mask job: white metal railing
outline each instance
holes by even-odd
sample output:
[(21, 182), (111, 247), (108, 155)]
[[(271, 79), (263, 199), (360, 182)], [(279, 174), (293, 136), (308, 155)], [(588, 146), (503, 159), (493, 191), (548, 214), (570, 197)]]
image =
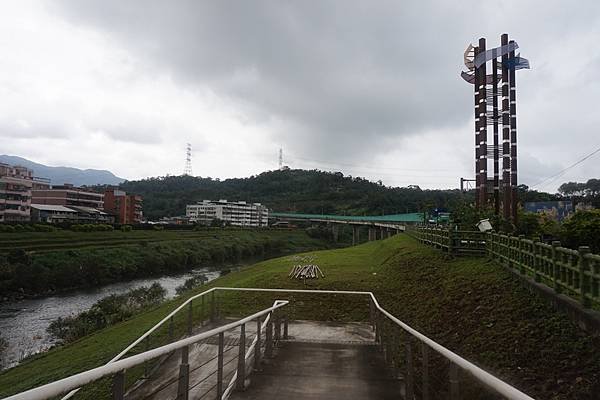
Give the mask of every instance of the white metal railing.
[[(119, 360), (114, 361), (107, 364), (33, 389), (6, 398), (3, 400), (44, 400), (49, 399), (98, 380), (104, 377), (120, 373), (133, 367), (141, 365), (145, 362), (170, 354), (177, 350), (187, 349), (191, 345), (218, 334), (243, 326), (247, 323), (265, 315), (269, 315), (276, 310), (288, 304), (288, 301), (282, 300), (276, 300), (273, 306), (231, 323), (219, 327), (206, 332), (200, 333), (148, 351)], [(270, 319), (266, 319), (264, 324), (265, 326), (271, 323)], [(246, 357), (244, 353), (243, 363), (245, 363)]]
[[(149, 351), (120, 360), (120, 358), (165, 323), (194, 300), (209, 294), (213, 296), (211, 313), (214, 313), (214, 292), (219, 291), (278, 293), (356, 295), (368, 297), (371, 305), (371, 321), (376, 331), (376, 340), (383, 346), (382, 317), (405, 332), (425, 346), (440, 355), (450, 363), (450, 391), (458, 393), (458, 380), (456, 367), (466, 371), (478, 382), (495, 393), (512, 400), (532, 400), (534, 399), (419, 332), (395, 317), (381, 306), (372, 292), (356, 291), (281, 289), (239, 288), (215, 287), (188, 299), (121, 352), (105, 365), (7, 398), (4, 400), (44, 400), (76, 388), (105, 376), (111, 375), (140, 364), (146, 361), (185, 347), (219, 333), (235, 328), (260, 317), (288, 304), (287, 300), (276, 300), (273, 306), (237, 321), (201, 334), (195, 335)], [(260, 350), (260, 334), (271, 320), (265, 320), (251, 345)], [(233, 389), (238, 378), (235, 372), (222, 398), (226, 399)], [(260, 351), (247, 351), (240, 362), (247, 362), (254, 352), (260, 357)], [(426, 377), (423, 377), (423, 390), (421, 398), (428, 399)], [(405, 382), (407, 394), (411, 394), (413, 382), (409, 379)], [(267, 337), (272, 329), (267, 328)], [(72, 396), (75, 390), (67, 396)], [(270, 344), (267, 338), (266, 345)]]

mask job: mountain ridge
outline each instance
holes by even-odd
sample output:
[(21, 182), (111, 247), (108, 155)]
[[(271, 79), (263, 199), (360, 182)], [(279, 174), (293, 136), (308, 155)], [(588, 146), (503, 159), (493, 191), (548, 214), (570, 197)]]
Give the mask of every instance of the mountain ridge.
[(0, 162), (12, 165), (19, 165), (33, 170), (36, 177), (45, 178), (49, 178), (52, 185), (61, 185), (67, 183), (77, 186), (110, 185), (118, 185), (126, 180), (117, 176), (108, 170), (90, 169), (81, 169), (73, 167), (59, 166), (49, 166), (29, 160), (25, 158), (17, 156), (2, 154), (0, 157)]

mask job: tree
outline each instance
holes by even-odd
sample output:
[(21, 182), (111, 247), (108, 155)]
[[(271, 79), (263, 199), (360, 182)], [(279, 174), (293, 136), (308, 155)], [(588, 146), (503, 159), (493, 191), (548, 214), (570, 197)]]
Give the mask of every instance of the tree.
[(560, 236), (563, 245), (567, 247), (575, 249), (580, 246), (589, 246), (593, 252), (600, 253), (600, 210), (592, 210), (590, 211), (578, 211), (566, 220), (563, 224)]
[(562, 184), (558, 189), (559, 193), (566, 197), (581, 197), (585, 195), (586, 186), (584, 183), (572, 182), (568, 182)]

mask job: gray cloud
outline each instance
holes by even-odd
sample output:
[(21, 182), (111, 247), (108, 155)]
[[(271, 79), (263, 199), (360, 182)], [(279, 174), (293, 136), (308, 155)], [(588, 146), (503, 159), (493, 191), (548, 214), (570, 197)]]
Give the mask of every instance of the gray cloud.
[[(314, 151), (327, 156), (331, 151), (357, 153), (366, 145), (384, 147), (386, 138), (420, 133), (425, 130), (457, 125), (471, 117), (468, 96), (459, 96), (460, 91), (469, 91), (458, 78), (460, 54), (468, 33), (463, 25), (447, 23), (458, 16), (462, 10), (423, 2), (413, 6), (384, 1), (377, 6), (364, 2), (216, 2), (113, 2), (78, 1), (61, 3), (71, 22), (88, 24), (106, 31), (157, 68), (166, 71), (185, 84), (205, 85), (247, 108), (259, 122), (273, 117), (282, 120), (289, 129), (276, 138), (303, 152)], [(443, 45), (443, 37), (454, 37), (453, 46)]]
[[(73, 26), (99, 34), (134, 56), (130, 73), (148, 79), (167, 76), (184, 90), (209, 90), (235, 109), (232, 114), (243, 124), (261, 128), (257, 142), (284, 144), (285, 152), (320, 160), (368, 165), (382, 154), (400, 154), (407, 139), (412, 143), (410, 160), (423, 159), (421, 167), (436, 168), (436, 151), (445, 153), (444, 163), (470, 166), (473, 129), (465, 130), (472, 118), (472, 88), (460, 79), (463, 49), (480, 35), (489, 37), (489, 47), (497, 44), (500, 34), (506, 31), (520, 43), (523, 55), (532, 61), (533, 70), (519, 72), (519, 124), (522, 182), (532, 183), (565, 166), (598, 145), (595, 132), (600, 121), (595, 109), (600, 90), (596, 77), (600, 60), (600, 50), (596, 44), (600, 34), (600, 3), (595, 1), (579, 2), (577, 7), (569, 7), (561, 0), (523, 2), (515, 0), (472, 3), (425, 0), (416, 2), (378, 1), (252, 1), (182, 1), (55, 0), (45, 9)], [(174, 132), (172, 120), (162, 127), (160, 110), (135, 110), (141, 103), (123, 111), (98, 112), (81, 120), (85, 131), (102, 132), (110, 139), (138, 143), (159, 143), (167, 132)], [(72, 126), (69, 110), (55, 112), (59, 122), (20, 132), (33, 138), (54, 136), (54, 126)], [(600, 175), (600, 163), (595, 163), (574, 179)], [(13, 119), (3, 122), (1, 129), (16, 131)], [(97, 85), (119, 85), (107, 79)]]

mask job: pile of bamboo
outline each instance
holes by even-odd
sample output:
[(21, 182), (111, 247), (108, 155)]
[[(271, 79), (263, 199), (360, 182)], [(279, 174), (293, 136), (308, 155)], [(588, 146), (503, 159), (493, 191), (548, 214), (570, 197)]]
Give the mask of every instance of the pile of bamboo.
[(310, 279), (318, 279), (320, 274), (324, 279), (324, 275), (318, 265), (312, 264), (305, 265), (295, 265), (290, 272), (288, 276), (293, 279), (299, 279), (303, 280)]

